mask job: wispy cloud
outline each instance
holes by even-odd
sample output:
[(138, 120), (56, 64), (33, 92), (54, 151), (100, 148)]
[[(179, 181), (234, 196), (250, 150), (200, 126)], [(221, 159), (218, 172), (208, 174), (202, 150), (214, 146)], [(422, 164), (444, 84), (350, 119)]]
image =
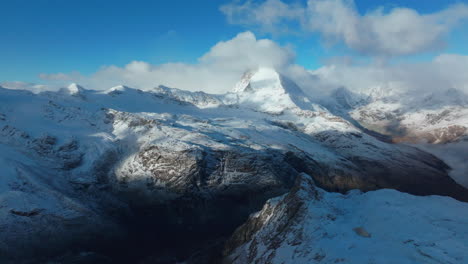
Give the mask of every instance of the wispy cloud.
[(395, 56), (421, 53), (423, 52), (439, 50), (444, 47), (446, 35), (457, 25), (462, 21), (468, 18), (468, 6), (464, 4), (453, 5), (432, 14), (420, 14), (415, 10), (403, 7), (391, 9), (387, 13), (382, 7), (362, 15), (359, 14), (352, 0), (309, 0), (305, 5), (293, 4), (287, 4), (279, 0), (267, 0), (260, 3), (251, 1), (242, 2), (236, 1), (221, 7), (221, 11), (226, 15), (228, 22), (251, 27), (258, 27), (262, 30), (273, 33), (284, 32), (290, 30), (291, 21), (295, 21), (304, 34), (320, 33), (325, 40), (332, 42), (340, 42), (345, 44), (350, 48), (362, 54), (377, 56)]
[(219, 8), (225, 14), (229, 23), (242, 25), (248, 27), (257, 27), (262, 31), (272, 33), (286, 33), (294, 31), (292, 27), (291, 23), (295, 24), (305, 16), (305, 8), (299, 4), (287, 4), (279, 0), (269, 0), (262, 2), (256, 2), (248, 0), (243, 3), (239, 1), (235, 1), (229, 4), (224, 5)]

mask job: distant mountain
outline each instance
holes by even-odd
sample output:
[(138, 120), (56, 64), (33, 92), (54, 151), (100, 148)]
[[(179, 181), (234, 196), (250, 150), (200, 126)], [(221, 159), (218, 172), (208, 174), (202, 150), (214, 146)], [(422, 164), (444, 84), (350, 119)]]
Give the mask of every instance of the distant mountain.
[(377, 88), (371, 89), (366, 93), (354, 94), (344, 88), (340, 88), (332, 93), (332, 99), (327, 102), (329, 107), (347, 114), (361, 125), (368, 129), (393, 137), (394, 141), (417, 143), (423, 142), (434, 143), (447, 143), (461, 141), (468, 139), (468, 96), (462, 92), (452, 88), (435, 92), (417, 94), (400, 92), (382, 92)]

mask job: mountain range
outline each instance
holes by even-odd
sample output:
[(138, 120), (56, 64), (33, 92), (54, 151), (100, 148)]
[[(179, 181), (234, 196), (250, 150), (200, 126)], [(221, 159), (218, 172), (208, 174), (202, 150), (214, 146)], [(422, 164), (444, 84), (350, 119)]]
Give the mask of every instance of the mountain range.
[(246, 73), (230, 93), (218, 95), (187, 91), (161, 86), (144, 91), (120, 85), (103, 91), (88, 90), (76, 84), (54, 91), (0, 88), (0, 163), (2, 180), (0, 184), (0, 262), (6, 263), (218, 263), (463, 263), (468, 260), (468, 216), (468, 189), (452, 178), (450, 166), (442, 159), (409, 143), (452, 144), (468, 141), (468, 99), (462, 92), (452, 89), (423, 97), (404, 96), (386, 91), (373, 90), (366, 94), (356, 94), (344, 88), (336, 89), (326, 100), (313, 98), (287, 77), (271, 68), (260, 68)]

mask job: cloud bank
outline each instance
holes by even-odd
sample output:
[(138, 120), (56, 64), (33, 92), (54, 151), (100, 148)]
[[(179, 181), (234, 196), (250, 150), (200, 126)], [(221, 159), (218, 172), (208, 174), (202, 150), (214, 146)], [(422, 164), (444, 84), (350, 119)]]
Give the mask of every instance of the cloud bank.
[(212, 93), (222, 93), (230, 90), (246, 70), (253, 69), (261, 66), (282, 69), (287, 68), (294, 63), (295, 53), (288, 47), (283, 47), (268, 39), (257, 39), (253, 32), (248, 31), (239, 34), (232, 39), (220, 42), (215, 45), (205, 54), (199, 58), (197, 64), (173, 63), (154, 65), (141, 61), (133, 61), (123, 67), (111, 66), (105, 66), (90, 76), (84, 76), (76, 72), (69, 74), (60, 73), (54, 74), (41, 74), (40, 78), (47, 81), (57, 83), (78, 82), (86, 87), (99, 90), (122, 84), (139, 89), (150, 89), (158, 85), (164, 85), (192, 91), (199, 90)]
[(339, 42), (362, 54), (383, 57), (406, 55), (439, 50), (445, 46), (444, 37), (464, 20), (468, 18), (468, 6), (464, 4), (458, 4), (450, 6), (443, 10), (430, 14), (420, 14), (415, 10), (407, 8), (394, 8), (387, 12), (382, 7), (362, 15), (359, 14), (352, 0), (309, 0), (305, 5), (293, 4), (287, 4), (279, 0), (267, 0), (262, 2), (247, 1), (243, 3), (237, 1), (223, 6), (219, 9), (226, 15), (228, 22), (251, 27), (257, 27), (264, 31), (272, 33), (295, 31), (290, 22), (295, 22), (303, 33), (320, 33), (327, 42)]
[(338, 87), (345, 87), (357, 93), (366, 93), (369, 89), (378, 87), (389, 90), (395, 90), (417, 94), (433, 92), (454, 88), (468, 94), (468, 74), (466, 74), (468, 67), (468, 56), (453, 54), (442, 54), (427, 62), (420, 62), (414, 63), (404, 62), (385, 65), (373, 64), (358, 65), (346, 64), (333, 64), (319, 68), (310, 72), (317, 77), (318, 85), (322, 86), (322, 90), (331, 90)]
[(468, 142), (461, 142), (446, 144), (420, 144), (416, 146), (439, 157), (451, 167), (450, 176), (460, 184), (468, 188), (468, 165), (466, 161), (466, 157), (468, 157)]

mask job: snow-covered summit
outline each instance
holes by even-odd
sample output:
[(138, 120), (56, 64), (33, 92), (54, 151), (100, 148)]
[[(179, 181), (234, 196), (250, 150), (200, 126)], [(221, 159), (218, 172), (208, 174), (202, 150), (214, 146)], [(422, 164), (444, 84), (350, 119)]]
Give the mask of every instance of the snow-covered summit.
[(239, 83), (235, 86), (233, 91), (237, 96), (239, 104), (245, 105), (253, 109), (264, 112), (277, 114), (289, 109), (300, 109), (307, 110), (311, 108), (311, 101), (307, 96), (295, 83), (271, 68), (260, 68), (255, 71), (247, 72)]
[(119, 85), (112, 87), (104, 91), (105, 94), (114, 95), (121, 94), (125, 91), (130, 89), (130, 88), (124, 85)]
[(60, 89), (60, 92), (73, 96), (80, 97), (84, 97), (85, 90), (83, 87), (76, 83), (73, 83), (68, 86)]

